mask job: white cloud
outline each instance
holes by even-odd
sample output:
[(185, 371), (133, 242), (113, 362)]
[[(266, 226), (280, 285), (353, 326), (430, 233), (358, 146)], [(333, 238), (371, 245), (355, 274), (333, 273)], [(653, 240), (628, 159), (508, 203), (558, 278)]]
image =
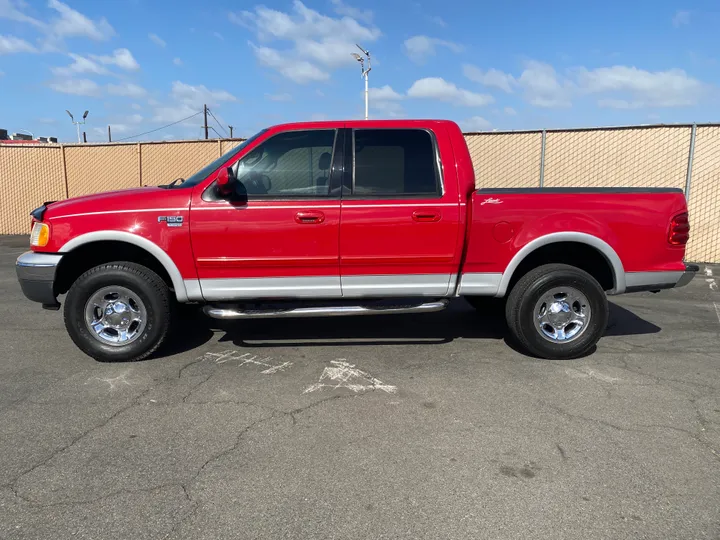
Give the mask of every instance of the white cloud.
[(462, 52), (463, 48), (462, 46), (453, 42), (421, 35), (417, 35), (405, 40), (403, 46), (407, 56), (416, 63), (421, 64), (425, 62), (426, 57), (435, 55), (437, 47), (444, 47), (456, 53)]
[(203, 85), (194, 86), (178, 81), (174, 81), (172, 85), (171, 97), (180, 103), (199, 109), (205, 104), (212, 106), (217, 105), (221, 102), (232, 102), (237, 101), (237, 98), (225, 90), (210, 90)]
[(404, 99), (405, 96), (394, 91), (391, 86), (387, 85), (380, 88), (369, 88), (369, 99), (373, 100), (384, 101), (395, 101)]
[(274, 94), (265, 93), (265, 98), (270, 101), (279, 102), (289, 102), (293, 100), (292, 96), (288, 93)]
[(52, 125), (57, 123), (57, 119), (56, 118), (46, 117), (40, 117), (42, 118), (38, 118), (38, 122), (47, 125)]
[(141, 110), (142, 108), (142, 106), (141, 105), (137, 103), (133, 103), (132, 105), (131, 103), (131, 108), (135, 110)]
[(25, 40), (9, 35), (6, 36), (0, 35), (0, 55), (7, 54), (11, 54), (25, 52), (31, 53), (38, 52), (36, 48)]
[(491, 69), (484, 71), (477, 67), (466, 63), (463, 67), (463, 74), (470, 80), (488, 87), (494, 87), (509, 93), (513, 93), (513, 86), (518, 83), (513, 76), (496, 69)]
[(307, 7), (300, 0), (294, 0), (291, 12), (283, 12), (258, 5), (253, 12), (243, 11), (228, 15), (231, 21), (255, 32), (259, 41), (265, 43), (276, 42), (287, 42), (291, 47), (280, 49), (250, 43), (256, 57), (261, 64), (276, 70), (283, 76), (301, 84), (311, 81), (323, 81), (329, 79), (329, 70), (355, 65), (350, 53), (356, 49), (355, 42), (365, 45), (378, 39), (381, 35), (380, 30), (370, 24), (362, 25), (357, 19), (368, 21), (368, 12), (357, 11), (341, 2), (334, 2), (335, 9), (343, 12), (343, 17), (337, 18), (325, 15)]
[(177, 122), (185, 118), (187, 118), (198, 113), (199, 111), (187, 105), (181, 104), (182, 105), (157, 107), (154, 111), (153, 122), (164, 123), (170, 123)]
[(688, 75), (684, 70), (676, 69), (652, 72), (632, 66), (619, 65), (592, 69), (577, 67), (560, 74), (551, 65), (537, 61), (528, 61), (518, 78), (498, 70), (491, 69), (486, 71), (467, 65), (463, 67), (464, 75), (474, 81), (510, 92), (517, 88), (522, 90), (524, 100), (538, 107), (551, 108), (571, 107), (573, 99), (584, 96), (598, 95), (598, 106), (605, 108), (632, 109), (651, 107), (660, 108), (690, 106), (699, 103), (710, 90), (708, 85)]
[(63, 3), (58, 0), (48, 0), (48, 7), (58, 12), (60, 16), (51, 21), (50, 26), (50, 31), (53, 36), (57, 38), (72, 37), (86, 37), (98, 41), (102, 41), (110, 39), (115, 33), (114, 29), (110, 25), (104, 17), (94, 21)]
[[(377, 111), (383, 116), (394, 118), (404, 116), (405, 112), (400, 102), (405, 96), (393, 90), (391, 86), (387, 85), (380, 88), (369, 88), (369, 106), (372, 110)], [(364, 92), (360, 95), (364, 95)]]
[(287, 78), (297, 83), (304, 84), (313, 81), (324, 81), (329, 79), (330, 75), (316, 66), (307, 61), (299, 60), (295, 60), (286, 56), (279, 51), (268, 47), (258, 47), (250, 43), (255, 55), (260, 64), (274, 69)]
[(90, 55), (90, 57), (103, 64), (110, 65), (115, 65), (125, 70), (132, 71), (140, 69), (140, 66), (134, 58), (129, 50), (125, 48), (121, 48), (113, 51), (112, 56), (102, 56)]
[(150, 33), (147, 37), (157, 45), (163, 48), (167, 47), (166, 46), (166, 42), (156, 34), (152, 33)]
[(492, 125), (489, 121), (482, 117), (478, 116), (474, 116), (470, 118), (460, 122), (460, 125), (465, 132), (470, 132), (487, 131), (491, 129)]
[(339, 15), (346, 16), (356, 20), (368, 23), (372, 23), (373, 16), (373, 12), (370, 10), (361, 9), (350, 6), (346, 4), (341, 0), (330, 0), (334, 6), (334, 11)]
[(678, 69), (673, 69), (665, 71), (651, 72), (633, 67), (619, 65), (610, 67), (588, 70), (582, 67), (575, 72), (578, 87), (582, 92), (591, 93), (615, 93), (628, 94), (629, 100), (622, 98), (604, 100), (603, 106), (613, 106), (614, 101), (614, 108), (669, 107), (690, 106), (696, 104), (707, 91), (707, 86), (698, 80), (688, 76), (684, 70)]
[(536, 106), (546, 108), (559, 108), (570, 107), (573, 88), (573, 84), (567, 80), (560, 80), (554, 68), (548, 64), (536, 61), (529, 61), (517, 81), (524, 91), (526, 100)]
[(109, 94), (118, 96), (139, 98), (144, 96), (147, 92), (145, 89), (135, 84), (125, 82), (127, 83), (113, 84), (107, 84), (107, 90)]
[(61, 81), (57, 81), (50, 84), (50, 88), (58, 92), (67, 94), (83, 96), (95, 97), (100, 94), (100, 87), (94, 81), (87, 79), (66, 79)]
[(508, 116), (513, 116), (517, 115), (517, 113), (515, 109), (511, 107), (505, 107), (503, 110), (505, 114), (510, 115)]
[(475, 93), (467, 90), (458, 88), (455, 84), (448, 82), (441, 78), (433, 77), (416, 80), (406, 94), (410, 97), (419, 98), (436, 99), (442, 101), (461, 106), (476, 107), (484, 106), (495, 101), (491, 95)]
[(224, 37), (219, 32), (215, 31), (212, 35), (216, 38), (221, 41), (224, 41)]
[(62, 67), (52, 67), (51, 70), (54, 75), (64, 77), (69, 77), (81, 73), (90, 73), (98, 75), (106, 75), (108, 72), (106, 68), (91, 60), (80, 55), (70, 53), (68, 56), (73, 59), (73, 63), (68, 66)]
[(437, 25), (443, 28), (447, 27), (447, 25), (446, 21), (439, 16), (428, 16), (427, 19)]
[(689, 25), (690, 23), (691, 13), (688, 11), (678, 10), (672, 19), (673, 26), (678, 27), (685, 25)]
[(173, 59), (173, 64), (176, 66), (183, 66), (183, 61), (178, 57), (177, 57)]
[(17, 6), (24, 7), (24, 2), (18, 1), (14, 2), (13, 0), (0, 0), (0, 17), (18, 22), (28, 23), (37, 27), (44, 28), (45, 24), (41, 21), (26, 14)]

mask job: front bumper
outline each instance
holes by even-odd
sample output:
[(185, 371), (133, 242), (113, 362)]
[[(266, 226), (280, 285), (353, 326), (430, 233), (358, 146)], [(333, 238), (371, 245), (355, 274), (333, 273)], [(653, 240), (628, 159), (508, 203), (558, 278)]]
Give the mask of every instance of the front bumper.
[(59, 307), (54, 289), (54, 284), (57, 267), (62, 258), (62, 254), (55, 254), (37, 253), (30, 251), (21, 255), (16, 262), (16, 272), (23, 293), (29, 300), (41, 303), (46, 308), (55, 309)]

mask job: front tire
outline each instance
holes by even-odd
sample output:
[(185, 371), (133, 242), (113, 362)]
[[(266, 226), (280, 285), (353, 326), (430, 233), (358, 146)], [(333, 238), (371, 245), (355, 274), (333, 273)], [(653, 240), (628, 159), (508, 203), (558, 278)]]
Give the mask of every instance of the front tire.
[(155, 272), (139, 264), (128, 262), (113, 262), (94, 267), (83, 274), (75, 281), (68, 292), (64, 306), (64, 316), (66, 328), (73, 342), (84, 352), (96, 360), (106, 362), (138, 361), (147, 357), (160, 347), (169, 332), (171, 316), (170, 307), (171, 303), (170, 292), (166, 284)]
[(591, 352), (604, 333), (608, 323), (608, 304), (606, 296), (600, 284), (588, 273), (575, 267), (562, 264), (547, 264), (531, 270), (519, 280), (510, 293), (506, 307), (506, 319), (512, 335), (521, 347), (534, 356), (550, 359), (567, 359), (581, 357)]

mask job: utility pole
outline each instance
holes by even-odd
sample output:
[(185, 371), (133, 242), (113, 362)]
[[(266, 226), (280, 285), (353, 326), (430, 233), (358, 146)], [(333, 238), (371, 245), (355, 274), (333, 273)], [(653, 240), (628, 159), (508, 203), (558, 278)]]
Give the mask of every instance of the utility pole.
[(203, 108), (204, 116), (204, 133), (205, 139), (208, 139), (208, 119), (207, 114), (208, 110), (207, 109), (207, 105), (205, 104)]
[(364, 93), (365, 101), (365, 119), (369, 119), (369, 89), (368, 76), (371, 69), (371, 63), (370, 52), (355, 44), (364, 54), (367, 60), (367, 70), (364, 64), (365, 60), (362, 56), (356, 53), (350, 53), (361, 65), (361, 72), (365, 87)]
[(70, 117), (72, 122), (76, 127), (77, 129), (77, 133), (78, 143), (82, 142), (80, 132), (80, 124), (84, 125), (89, 112), (88, 110), (85, 111), (83, 117), (83, 122), (75, 121), (73, 116), (68, 109), (66, 112)]
[(87, 143), (86, 133), (87, 132), (83, 131), (83, 142), (86, 143)]
[(233, 127), (232, 125), (228, 125), (229, 130), (230, 134), (230, 138), (233, 138)]
[(112, 142), (111, 133), (111, 128), (109, 124), (107, 128), (108, 138), (108, 142)]

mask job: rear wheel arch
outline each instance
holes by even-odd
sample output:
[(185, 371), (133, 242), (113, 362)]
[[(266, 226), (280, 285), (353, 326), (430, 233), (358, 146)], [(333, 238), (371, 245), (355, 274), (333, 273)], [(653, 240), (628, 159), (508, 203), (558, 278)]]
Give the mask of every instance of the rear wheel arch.
[(67, 291), (74, 280), (87, 270), (99, 264), (123, 260), (143, 264), (157, 273), (174, 291), (176, 297), (179, 302), (188, 302), (188, 294), (182, 275), (170, 256), (156, 244), (149, 240), (134, 234), (121, 231), (96, 231), (79, 236), (64, 244), (59, 251), (63, 256), (56, 275), (56, 293), (60, 294)]
[[(586, 233), (574, 232), (559, 232), (540, 237), (530, 242), (521, 248), (512, 259), (503, 273), (496, 297), (506, 296), (514, 284), (527, 272), (540, 265), (552, 263), (561, 263), (573, 265), (588, 272), (600, 282), (609, 293), (620, 294), (625, 291), (625, 271), (621, 260), (614, 249), (605, 241), (595, 236)], [(572, 264), (573, 255), (571, 251), (562, 256), (550, 255), (551, 251), (564, 247), (574, 246), (593, 254), (603, 261), (605, 266), (595, 270), (584, 267), (580, 264)], [(610, 273), (612, 280), (612, 285), (602, 276), (605, 271)]]

